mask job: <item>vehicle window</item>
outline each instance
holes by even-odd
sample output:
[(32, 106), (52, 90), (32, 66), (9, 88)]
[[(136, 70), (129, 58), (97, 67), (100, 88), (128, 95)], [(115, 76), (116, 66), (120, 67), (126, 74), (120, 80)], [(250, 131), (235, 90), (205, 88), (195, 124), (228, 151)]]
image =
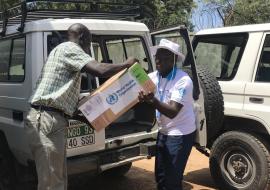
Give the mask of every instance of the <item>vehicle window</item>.
[[(179, 44), (181, 49), (180, 50), (182, 53), (186, 55), (187, 51), (186, 45), (184, 40), (180, 34), (179, 32), (168, 32), (170, 33), (160, 34), (153, 35), (154, 41), (154, 45), (158, 45), (161, 39), (166, 39), (174, 42), (178, 44)], [(190, 38), (192, 39), (193, 37), (191, 34)]]
[(259, 63), (257, 72), (256, 77), (256, 81), (261, 82), (270, 82), (270, 35), (267, 35), (265, 39), (264, 45), (261, 54), (260, 61)]
[(22, 81), (24, 80), (24, 76), (25, 50), (25, 38), (20, 38), (13, 40), (13, 49), (10, 63), (9, 74), (9, 80), (12, 81)]
[(123, 40), (109, 40), (111, 41), (106, 41), (106, 46), (108, 51), (109, 57), (109, 62), (112, 63), (123, 63), (126, 59), (127, 55), (126, 57), (124, 47), (122, 41)]
[(148, 62), (145, 61), (146, 56), (143, 45), (140, 38), (133, 38), (129, 39), (125, 39), (124, 41), (126, 48), (127, 53), (127, 57), (132, 57), (132, 56), (138, 59), (143, 68), (148, 71)]
[(93, 47), (95, 60), (99, 62), (103, 62), (103, 59), (101, 49), (99, 44), (98, 43), (94, 43), (93, 41), (92, 45)]
[(53, 31), (52, 34), (47, 36), (47, 55), (49, 55), (52, 50), (58, 45), (64, 42), (68, 41), (67, 32), (63, 31)]
[(22, 82), (24, 79), (25, 71), (24, 66), (25, 68), (25, 38), (16, 38), (18, 39), (13, 39), (5, 40), (0, 42), (0, 81), (3, 82)]
[(8, 72), (9, 64), (10, 52), (11, 48), (12, 40), (4, 40), (0, 42), (0, 81), (8, 81)]
[[(128, 36), (106, 36), (92, 35), (92, 43), (93, 51), (95, 59), (99, 62), (112, 63), (123, 63), (128, 57), (132, 56), (138, 59), (140, 63), (147, 73), (153, 70), (149, 70), (148, 55), (147, 57), (142, 39), (138, 37)], [(63, 42), (67, 41), (67, 33), (64, 31), (55, 31), (50, 35), (48, 35), (47, 40), (47, 55), (49, 55), (50, 51), (54, 48), (59, 44)], [(81, 90), (83, 92), (88, 91), (97, 87), (96, 81), (95, 77), (91, 76), (90, 74), (82, 73)], [(101, 84), (107, 80), (107, 78), (99, 78), (99, 84)]]
[(237, 71), (246, 42), (247, 36), (242, 34), (227, 34), (225, 35), (199, 36), (195, 40), (195, 56), (197, 64), (208, 68), (212, 74), (216, 76), (219, 80), (229, 80), (233, 78)]
[[(47, 40), (47, 56), (49, 56), (50, 52), (58, 45), (61, 43), (68, 41), (67, 31), (55, 31), (50, 35), (48, 35)], [(81, 73), (81, 92), (88, 92), (97, 87), (95, 77), (87, 73)], [(93, 43), (93, 47), (95, 55), (96, 60), (101, 61), (99, 60), (103, 58), (102, 57), (101, 55), (100, 57), (98, 52), (100, 51), (99, 44), (97, 43)]]
[(148, 72), (149, 72), (149, 64), (147, 60), (147, 57), (143, 43), (141, 38), (137, 37), (127, 37), (125, 38), (120, 38), (106, 41), (107, 51), (108, 49), (109, 62), (114, 63), (120, 63), (124, 62), (127, 58), (132, 56), (138, 59), (142, 67)]

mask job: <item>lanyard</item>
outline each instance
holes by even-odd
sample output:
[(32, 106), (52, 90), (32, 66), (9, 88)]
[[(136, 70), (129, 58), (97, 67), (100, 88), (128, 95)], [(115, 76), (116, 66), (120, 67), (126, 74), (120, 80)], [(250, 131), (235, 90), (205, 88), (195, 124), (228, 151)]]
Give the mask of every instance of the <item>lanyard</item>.
[[(158, 73), (157, 72), (158, 78), (158, 83), (157, 88), (158, 86), (158, 92), (159, 100), (162, 102), (164, 102), (164, 98), (166, 90), (167, 84), (168, 86), (169, 80), (170, 82), (176, 73), (175, 72), (175, 68), (174, 66), (172, 73), (172, 75), (170, 79), (166, 79), (166, 82), (162, 90), (160, 90), (161, 86), (161, 75)], [(160, 119), (161, 115), (161, 114), (157, 109), (156, 111), (156, 115), (157, 119)]]
[[(158, 76), (158, 93), (159, 99), (162, 103), (164, 101), (164, 97), (166, 89), (168, 82), (168, 80), (166, 80), (166, 82), (162, 91), (160, 89), (160, 82), (161, 76)], [(161, 114), (157, 109), (156, 111), (156, 115), (157, 119), (160, 119), (161, 115)]]
[(160, 91), (161, 85), (160, 86), (161, 76), (159, 76), (158, 81), (158, 91), (159, 99), (162, 103), (164, 101), (164, 97), (166, 89), (168, 82), (168, 81), (167, 79), (163, 89), (161, 90)]

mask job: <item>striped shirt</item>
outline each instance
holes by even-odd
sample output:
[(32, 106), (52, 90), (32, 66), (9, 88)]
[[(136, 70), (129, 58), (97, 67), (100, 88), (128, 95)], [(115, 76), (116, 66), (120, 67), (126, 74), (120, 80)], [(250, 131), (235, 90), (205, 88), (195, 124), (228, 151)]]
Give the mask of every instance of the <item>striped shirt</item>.
[(93, 60), (89, 55), (85, 53), (81, 47), (77, 44), (72, 42), (64, 42), (53, 49), (50, 54), (46, 63), (43, 67), (41, 74), (37, 82), (36, 87), (30, 99), (30, 103), (34, 105), (41, 105), (54, 108), (61, 110), (68, 115), (72, 116), (76, 110), (79, 99), (81, 78), (81, 70), (85, 65)]

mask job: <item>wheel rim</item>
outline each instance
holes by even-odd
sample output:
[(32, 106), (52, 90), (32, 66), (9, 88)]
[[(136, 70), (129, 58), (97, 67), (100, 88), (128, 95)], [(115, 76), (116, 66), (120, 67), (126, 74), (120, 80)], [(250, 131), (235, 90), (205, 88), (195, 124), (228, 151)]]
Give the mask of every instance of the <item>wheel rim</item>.
[(240, 150), (228, 150), (224, 155), (222, 158), (221, 163), (221, 168), (222, 174), (228, 183), (233, 186), (237, 188), (245, 188), (249, 186), (253, 181), (255, 179), (256, 173), (256, 166), (254, 161), (252, 157)]

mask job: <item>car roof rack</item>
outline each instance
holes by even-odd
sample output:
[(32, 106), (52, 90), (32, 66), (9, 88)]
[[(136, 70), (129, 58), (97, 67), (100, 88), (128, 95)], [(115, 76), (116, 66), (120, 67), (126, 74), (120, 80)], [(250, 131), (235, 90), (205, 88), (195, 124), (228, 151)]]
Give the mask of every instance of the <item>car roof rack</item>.
[(28, 0), (24, 0), (23, 2), (16, 4), (0, 13), (0, 30), (2, 27), (2, 31), (0, 33), (0, 37), (6, 36), (6, 30), (7, 26), (11, 26), (16, 24), (20, 24), (17, 30), (23, 33), (25, 24), (27, 22), (43, 19), (54, 18), (54, 19), (69, 18), (79, 19), (82, 18), (102, 19), (119, 20), (133, 20), (141, 18), (141, 12), (140, 5), (135, 4), (112, 3), (87, 0)]

